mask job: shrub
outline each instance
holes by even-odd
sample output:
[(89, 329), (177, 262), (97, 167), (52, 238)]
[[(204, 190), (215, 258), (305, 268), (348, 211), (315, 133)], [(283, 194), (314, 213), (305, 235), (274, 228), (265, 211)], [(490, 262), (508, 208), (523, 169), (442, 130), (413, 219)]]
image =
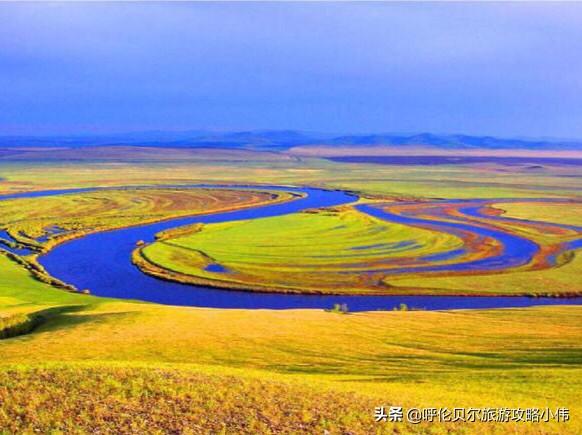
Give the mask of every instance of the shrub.
[(346, 314), (349, 312), (349, 308), (347, 304), (345, 303), (341, 303), (343, 304), (335, 303), (332, 309), (328, 310), (327, 311), (335, 313)]

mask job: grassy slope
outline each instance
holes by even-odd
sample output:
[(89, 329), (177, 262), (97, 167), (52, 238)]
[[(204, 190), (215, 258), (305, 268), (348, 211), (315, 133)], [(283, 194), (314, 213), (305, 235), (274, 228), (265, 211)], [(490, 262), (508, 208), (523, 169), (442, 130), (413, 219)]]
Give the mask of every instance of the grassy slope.
[(9, 370), (0, 372), (0, 399), (5, 405), (3, 411), (10, 416), (19, 415), (19, 419), (5, 419), (0, 415), (0, 427), (12, 433), (62, 431), (66, 433), (178, 433), (182, 434), (219, 433), (321, 433), (325, 430), (341, 433), (369, 433), (374, 429), (369, 417), (369, 409), (374, 409), (373, 401), (353, 394), (312, 390), (303, 386), (257, 379), (249, 380), (239, 376), (210, 374), (199, 371), (144, 367), (84, 365), (68, 365), (63, 367)]
[[(372, 406), (379, 404), (401, 404), (405, 406), (569, 406), (573, 415), (580, 414), (579, 392), (582, 387), (581, 357), (582, 309), (575, 307), (558, 307), (481, 311), (364, 313), (343, 315), (312, 310), (262, 311), (195, 309), (117, 301), (67, 293), (37, 283), (2, 256), (1, 312), (66, 304), (83, 305), (81, 310), (59, 314), (30, 334), (0, 341), (2, 364), (0, 393), (14, 398), (0, 409), (0, 424), (23, 429), (33, 420), (44, 429), (55, 428), (63, 421), (83, 428), (106, 427), (129, 423), (124, 416), (129, 410), (139, 416), (135, 423), (166, 427), (176, 424), (174, 413), (187, 415), (181, 424), (211, 419), (224, 399), (225, 404), (215, 421), (200, 426), (213, 431), (221, 418), (230, 433), (251, 428), (300, 430), (304, 427), (339, 429), (352, 426), (357, 433), (370, 433)], [(579, 418), (566, 426), (553, 426), (552, 430), (571, 431), (582, 429)], [(48, 407), (56, 413), (39, 410), (42, 403), (55, 404), (64, 391), (67, 401)], [(248, 417), (243, 423), (227, 416), (237, 412)], [(38, 370), (27, 374), (15, 374), (10, 370)], [(483, 432), (494, 430), (488, 426), (478, 426)], [(15, 413), (25, 417), (15, 424)], [(529, 426), (518, 425), (522, 432)], [(58, 412), (66, 413), (65, 421)]]
[(5, 255), (0, 255), (0, 313), (27, 312), (32, 312), (48, 306), (79, 305), (87, 304), (89, 300), (93, 303), (100, 303), (106, 299), (89, 298), (85, 295), (63, 291), (50, 286), (33, 279), (26, 270), (9, 259)]

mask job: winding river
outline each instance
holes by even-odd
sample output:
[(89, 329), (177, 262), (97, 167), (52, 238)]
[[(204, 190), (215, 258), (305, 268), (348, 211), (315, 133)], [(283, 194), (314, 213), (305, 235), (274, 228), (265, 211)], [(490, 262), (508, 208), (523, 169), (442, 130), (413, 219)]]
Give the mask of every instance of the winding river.
[[(266, 309), (316, 308), (321, 309), (329, 308), (338, 303), (346, 303), (351, 311), (389, 310), (403, 303), (410, 307), (433, 310), (451, 309), (517, 307), (554, 304), (582, 304), (582, 298), (562, 299), (554, 298), (504, 297), (431, 296), (363, 296), (309, 295), (262, 293), (215, 289), (210, 287), (187, 285), (161, 280), (144, 274), (130, 262), (130, 258), (138, 240), (153, 241), (156, 233), (170, 228), (197, 223), (214, 223), (277, 216), (312, 208), (336, 206), (353, 202), (358, 197), (347, 192), (304, 187), (262, 186), (189, 185), (164, 187), (199, 187), (280, 190), (302, 193), (306, 196), (287, 202), (228, 212), (179, 218), (161, 222), (91, 234), (60, 244), (38, 259), (51, 275), (80, 289), (90, 289), (93, 295), (116, 298), (131, 299), (174, 305), (226, 308)], [(469, 270), (481, 267), (514, 266), (527, 263), (537, 250), (537, 246), (529, 240), (502, 232), (491, 234), (491, 230), (478, 225), (445, 223), (453, 231), (457, 229), (469, 230), (485, 237), (501, 237), (505, 249), (501, 255), (484, 265), (473, 262), (455, 263), (454, 267)], [(375, 207), (360, 205), (359, 210), (390, 221), (412, 224), (431, 225), (435, 222), (393, 214)], [(9, 199), (55, 195), (88, 191), (97, 189), (65, 189), (49, 191), (24, 193), (3, 196), (0, 199)], [(460, 255), (456, 252), (441, 255)], [(471, 211), (478, 214), (478, 207)], [(425, 267), (446, 267), (441, 265)]]

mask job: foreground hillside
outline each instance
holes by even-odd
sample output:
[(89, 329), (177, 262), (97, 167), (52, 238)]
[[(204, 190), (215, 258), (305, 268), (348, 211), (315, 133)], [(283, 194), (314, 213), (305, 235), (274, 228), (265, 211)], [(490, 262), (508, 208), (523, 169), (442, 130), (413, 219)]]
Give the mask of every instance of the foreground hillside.
[(103, 433), (289, 433), (297, 432), (322, 433), (325, 429), (337, 433), (364, 433), (374, 431), (374, 425), (369, 415), (375, 401), (354, 394), (314, 389), (299, 385), (223, 374), (208, 374), (200, 371), (178, 368), (134, 367), (128, 364), (117, 366), (98, 364), (67, 364), (52, 367), (7, 369), (0, 372), (0, 402), (4, 403), (0, 417), (0, 428), (12, 433), (33, 432), (49, 433), (53, 431)]
[(575, 307), (552, 307), (479, 311), (429, 312), (403, 312), (340, 314), (315, 310), (261, 311), (184, 308), (111, 300), (57, 290), (32, 279), (27, 273), (4, 256), (0, 257), (0, 311), (4, 319), (17, 315), (37, 319), (38, 325), (32, 330), (13, 328), (14, 336), (0, 340), (0, 404), (0, 426), (11, 432), (61, 430), (115, 432), (117, 427), (138, 433), (145, 427), (172, 432), (221, 432), (291, 433), (295, 432), (370, 433), (376, 431), (416, 432), (421, 429), (401, 423), (374, 423), (373, 415), (375, 406), (434, 407), (568, 407), (573, 419), (568, 423), (441, 423), (426, 424), (422, 430), (431, 433), (453, 432), (484, 433), (513, 431), (537, 433), (578, 433), (582, 427), (578, 417), (580, 410), (582, 309)]

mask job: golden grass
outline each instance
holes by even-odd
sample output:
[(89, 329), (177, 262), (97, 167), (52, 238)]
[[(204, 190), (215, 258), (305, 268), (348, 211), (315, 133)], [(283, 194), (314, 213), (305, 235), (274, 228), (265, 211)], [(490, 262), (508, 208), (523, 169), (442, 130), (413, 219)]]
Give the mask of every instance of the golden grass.
[(502, 203), (499, 208), (503, 209), (505, 212), (504, 216), (523, 219), (558, 223), (561, 224), (582, 226), (582, 203), (561, 204), (520, 202), (518, 203)]
[(243, 378), (239, 376), (207, 374), (184, 369), (68, 365), (60, 367), (0, 370), (0, 403), (4, 403), (0, 413), (0, 427), (11, 433), (35, 432), (50, 433), (55, 431), (69, 433), (169, 433), (192, 434), (210, 433), (239, 434), (322, 433), (327, 430), (333, 433), (374, 433), (379, 428), (370, 417), (370, 410), (374, 408), (374, 400), (351, 393), (334, 392), (281, 382)]

